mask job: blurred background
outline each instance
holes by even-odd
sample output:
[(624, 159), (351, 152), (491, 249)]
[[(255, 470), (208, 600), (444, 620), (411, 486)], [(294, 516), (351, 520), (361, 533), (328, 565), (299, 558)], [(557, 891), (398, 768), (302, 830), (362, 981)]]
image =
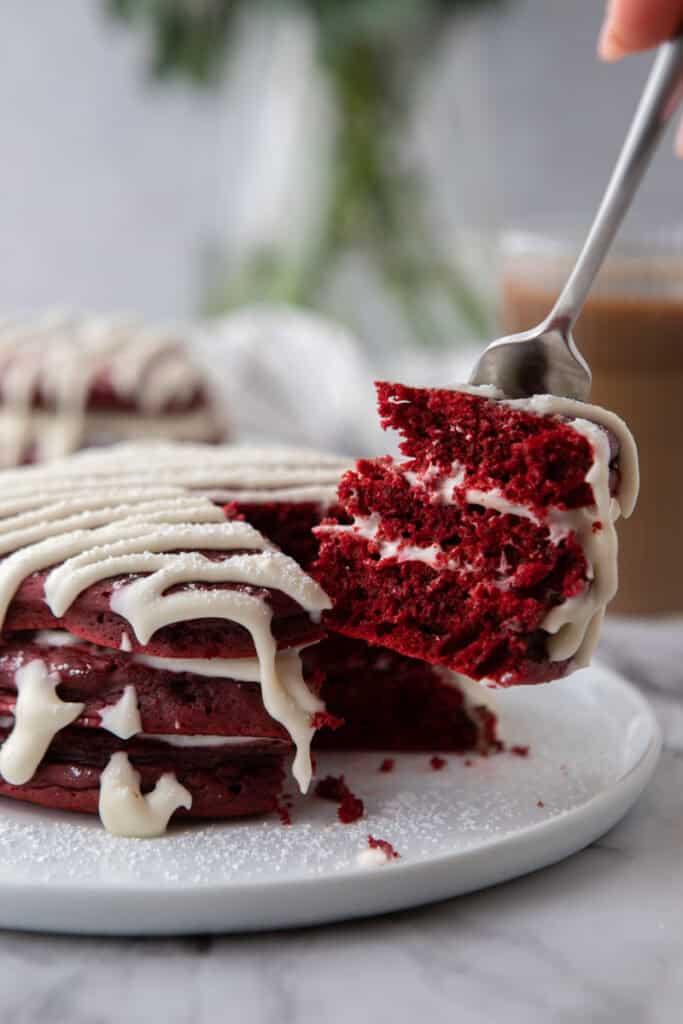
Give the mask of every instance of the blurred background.
[[(224, 390), (236, 437), (265, 436), (353, 453), (387, 450), (373, 414), (372, 377), (385, 373), (414, 382), (447, 383), (465, 379), (476, 349), (499, 328), (527, 328), (547, 310), (600, 198), (652, 59), (648, 54), (608, 67), (596, 60), (596, 41), (604, 6), (601, 0), (157, 0), (4, 0), (0, 52), (0, 263), (3, 313), (39, 313), (56, 308), (139, 314), (153, 322), (185, 322), (192, 346)], [(626, 540), (624, 610), (680, 610), (681, 559), (672, 559), (683, 513), (680, 472), (683, 306), (683, 170), (665, 143), (658, 154), (624, 230), (622, 243), (579, 326), (580, 339), (595, 370), (594, 398), (624, 414), (641, 441), (645, 500)]]
[[(320, 19), (306, 15), (315, 3), (237, 1), (226, 52), (203, 85), (201, 60), (193, 76), (179, 57), (162, 79), (154, 78), (155, 32), (165, 9), (210, 9), (208, 2), (138, 0), (117, 5), (98, 0), (46, 4), (37, 0), (4, 0), (0, 52), (0, 115), (1, 123), (0, 258), (4, 307), (9, 310), (66, 304), (101, 309), (132, 309), (153, 317), (187, 317), (237, 296), (237, 276), (256, 251), (271, 247), (283, 264), (281, 274), (296, 274), (306, 245), (313, 246), (338, 150), (334, 148), (336, 82), (320, 54)], [(600, 0), (507, 0), (503, 3), (419, 3), (437, 22), (414, 31), (406, 0), (374, 0), (379, 37), (394, 62), (381, 68), (402, 110), (370, 110), (369, 117), (390, 120), (392, 154), (419, 186), (429, 226), (444, 257), (471, 274), (470, 288), (489, 297), (492, 285), (489, 243), (502, 224), (559, 216), (585, 226), (603, 186), (649, 65), (648, 55), (605, 68), (594, 55), (603, 6)], [(373, 295), (372, 311), (351, 316), (348, 288), (357, 283), (357, 268), (343, 267), (328, 304), (338, 315), (346, 312), (368, 347), (393, 341), (376, 336), (386, 329), (410, 339), (410, 324)], [(681, 210), (680, 169), (664, 147), (638, 200), (636, 216), (665, 225)], [(453, 329), (453, 334), (475, 334), (479, 309)], [(273, 293), (287, 297), (291, 282), (267, 282)], [(359, 6), (352, 2), (317, 5), (336, 8), (343, 27), (344, 10)], [(115, 5), (129, 9), (129, 20), (112, 15)], [(472, 234), (481, 247), (472, 252)]]

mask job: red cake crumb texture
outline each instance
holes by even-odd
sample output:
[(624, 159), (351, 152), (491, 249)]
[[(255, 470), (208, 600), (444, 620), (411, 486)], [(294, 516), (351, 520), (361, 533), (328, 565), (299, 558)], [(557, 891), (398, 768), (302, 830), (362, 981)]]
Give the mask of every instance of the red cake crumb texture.
[(334, 731), (342, 727), (345, 723), (344, 719), (333, 715), (326, 711), (314, 713), (311, 719), (311, 727), (316, 730), (327, 728)]
[[(454, 676), (440, 671), (420, 660), (405, 657), (393, 651), (339, 635), (332, 635), (302, 652), (307, 681), (324, 700), (329, 718), (317, 715), (312, 722), (319, 729), (314, 740), (315, 748), (345, 750), (349, 749), (427, 751), (435, 749), (453, 751), (497, 749), (496, 716), (484, 706), (468, 706)], [(337, 483), (346, 465), (330, 457), (321, 457), (327, 490), (321, 490), (315, 502), (289, 500), (283, 495), (272, 501), (266, 488), (258, 499), (252, 488), (245, 499), (237, 492), (226, 509), (229, 515), (245, 519), (307, 569), (317, 556), (318, 542), (312, 530), (327, 516), (345, 524), (352, 521), (336, 500), (335, 472)]]
[(332, 636), (302, 652), (308, 680), (319, 673), (322, 680), (320, 692), (329, 712), (345, 721), (337, 730), (326, 729), (316, 734), (315, 745), (323, 749), (358, 749), (392, 751), (440, 751), (454, 752), (494, 750), (497, 746), (496, 717), (487, 707), (467, 702), (458, 680), (452, 673), (386, 649), (369, 646), (366, 642), (339, 636)]
[[(178, 622), (159, 628), (145, 645), (140, 643), (126, 621), (111, 609), (112, 598), (119, 586), (131, 580), (107, 580), (94, 584), (77, 597), (62, 616), (53, 615), (46, 602), (44, 589), (47, 572), (36, 572), (25, 579), (14, 596), (4, 622), (4, 632), (55, 629), (64, 629), (82, 639), (103, 647), (117, 649), (125, 633), (131, 650), (162, 657), (207, 658), (219, 657), (230, 658), (254, 657), (255, 650), (252, 636), (245, 627), (235, 622), (205, 618)], [(261, 596), (273, 611), (272, 630), (280, 649), (287, 649), (315, 641), (323, 636), (323, 630), (290, 598), (278, 591), (227, 583), (214, 585), (212, 589), (236, 590)], [(196, 585), (189, 583), (175, 588), (188, 592), (196, 591)], [(205, 557), (217, 561), (215, 553), (202, 552)]]
[(325, 515), (333, 515), (343, 521), (345, 512), (336, 502), (324, 507), (320, 502), (268, 501), (266, 493), (262, 502), (234, 500), (226, 506), (226, 514), (231, 518), (239, 517), (248, 522), (274, 542), (287, 554), (294, 558), (302, 567), (306, 568), (315, 561), (318, 553), (318, 543), (313, 531)]
[[(575, 516), (585, 510), (589, 519), (620, 490), (619, 446), (616, 437), (598, 425), (582, 432), (566, 416), (539, 414), (481, 394), (380, 383), (377, 388), (383, 425), (401, 432), (404, 462), (388, 457), (361, 461), (341, 479), (339, 497), (346, 519), (330, 518), (315, 530), (322, 546), (314, 571), (334, 601), (324, 620), (329, 629), (498, 685), (544, 682), (562, 676), (573, 668), (573, 655), (552, 659), (544, 625), (551, 611), (575, 598), (570, 608), (583, 607), (595, 583)], [(610, 458), (602, 492), (595, 491), (589, 475), (599, 457)]]
[[(177, 748), (151, 738), (133, 738), (124, 741), (104, 730), (70, 726), (60, 730), (31, 778), (23, 784), (11, 784), (0, 777), (0, 795), (58, 809), (96, 814), (98, 810), (101, 775), (114, 754), (123, 752), (140, 777), (142, 793), (152, 791), (162, 775), (170, 772), (192, 795), (192, 808), (179, 807), (174, 813), (182, 817), (203, 818), (239, 817), (268, 813), (276, 809), (278, 796), (285, 778), (284, 766), (288, 743), (255, 743), (236, 752), (233, 747), (195, 748)], [(5, 741), (10, 730), (4, 725), (0, 730), (0, 741)]]
[(364, 811), (363, 801), (352, 793), (347, 784), (343, 775), (338, 777), (328, 776), (317, 783), (315, 790), (315, 794), (322, 799), (328, 800), (339, 804), (338, 813), (339, 820), (346, 825), (363, 817)]
[(379, 849), (384, 853), (388, 860), (395, 859), (400, 859), (400, 854), (395, 849), (391, 843), (385, 840), (376, 838), (371, 835), (368, 835), (368, 847), (371, 849)]
[(289, 806), (287, 806), (283, 801), (277, 804), (277, 810), (281, 824), (287, 827), (292, 825), (291, 811)]
[[(218, 819), (276, 812), (283, 826), (291, 825), (292, 800), (281, 792), (297, 745), (296, 778), (304, 791), (310, 777), (306, 730), (294, 730), (296, 712), (316, 730), (315, 742), (320, 748), (465, 752), (498, 750), (495, 716), (484, 706), (472, 706), (454, 674), (401, 653), (342, 635), (325, 636), (319, 613), (328, 603), (321, 589), (288, 554), (296, 551), (307, 564), (317, 543), (310, 526), (333, 511), (339, 462), (334, 456), (320, 464), (296, 453), (240, 452), (203, 446), (129, 445), (73, 456), (58, 464), (6, 472), (2, 497), (16, 520), (17, 546), (36, 570), (0, 586), (0, 635), (0, 744), (20, 724), (21, 674), (36, 662), (52, 739), (46, 751), (21, 726), (35, 762), (27, 770), (15, 760), (16, 744), (0, 747), (0, 794), (50, 807), (98, 813), (115, 834), (159, 834), (167, 825), (146, 797), (171, 775), (170, 815)], [(268, 681), (254, 638), (264, 622), (279, 653), (271, 671), (293, 696), (276, 721), (266, 709)], [(317, 794), (336, 803), (339, 820), (348, 824), (364, 816), (364, 804), (341, 777), (328, 776), (317, 785)], [(89, 564), (82, 589), (72, 588), (71, 557)], [(88, 526), (62, 539), (62, 522), (71, 525), (73, 510)], [(111, 809), (112, 793), (125, 793), (125, 822)], [(257, 534), (244, 513), (248, 507), (269, 535)], [(158, 615), (159, 628), (144, 634), (149, 615)], [(125, 560), (122, 566), (108, 556), (110, 543)], [(392, 772), (395, 759), (385, 756), (379, 770)], [(302, 490), (316, 501), (288, 499)], [(45, 554), (42, 531), (47, 528), (51, 544)], [(174, 583), (160, 582), (168, 570)], [(303, 483), (312, 473), (315, 486)], [(303, 521), (295, 512), (305, 505)], [(239, 492), (244, 478), (250, 490)]]
[(528, 745), (514, 745), (510, 747), (511, 753), (517, 756), (522, 758), (526, 758), (529, 756), (530, 748)]
[(349, 791), (344, 797), (338, 809), (338, 816), (340, 821), (344, 824), (349, 824), (363, 817), (364, 813), (364, 805), (362, 800)]
[(346, 784), (343, 775), (338, 777), (328, 776), (318, 781), (315, 788), (315, 793), (319, 798), (333, 802), (341, 802), (347, 790)]
[(16, 701), (16, 674), (19, 669), (34, 660), (42, 661), (50, 675), (59, 677), (59, 695), (63, 701), (83, 703), (84, 710), (77, 720), (79, 726), (97, 730), (101, 723), (101, 713), (120, 701), (127, 686), (134, 687), (142, 731), (147, 735), (181, 733), (197, 736), (202, 735), (248, 736), (280, 741), (289, 746), (289, 736), (286, 729), (268, 715), (264, 707), (259, 683), (206, 677), (187, 672), (181, 673), (135, 661), (129, 654), (77, 641), (75, 636), (67, 646), (51, 646), (38, 642), (35, 634), (15, 634), (0, 646), (0, 717), (13, 714)]
[(447, 760), (437, 755), (436, 755), (431, 758), (430, 762), (430, 766), (433, 771), (440, 771), (444, 769), (447, 765)]
[[(305, 792), (312, 772), (306, 717), (319, 729), (341, 725), (317, 697), (323, 678), (319, 668), (304, 676), (299, 649), (323, 637), (319, 614), (329, 603), (322, 589), (302, 568), (244, 521), (228, 521), (222, 508), (228, 485), (247, 477), (264, 488), (316, 472), (307, 456), (256, 451), (246, 455), (229, 448), (154, 444), (117, 446), (3, 473), (3, 501), (13, 529), (2, 562), (21, 550), (27, 571), (4, 575), (0, 593), (0, 741), (14, 737), (0, 748), (0, 792), (13, 798), (54, 807), (100, 814), (104, 826), (117, 835), (159, 836), (173, 815), (225, 818), (278, 811), (284, 825), (291, 820), (291, 803), (280, 795), (288, 769)], [(341, 802), (340, 813), (350, 819), (358, 813), (350, 790)], [(268, 699), (280, 686), (290, 695), (287, 702)], [(336, 474), (336, 459), (323, 476)], [(320, 515), (331, 502), (321, 499)], [(146, 799), (159, 788), (158, 800)]]

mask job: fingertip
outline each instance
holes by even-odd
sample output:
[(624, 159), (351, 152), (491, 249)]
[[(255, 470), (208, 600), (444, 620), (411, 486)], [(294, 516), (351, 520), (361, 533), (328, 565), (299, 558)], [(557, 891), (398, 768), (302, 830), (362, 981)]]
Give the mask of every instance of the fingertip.
[(649, 49), (676, 35), (680, 30), (681, 8), (681, 0), (608, 0), (604, 22), (599, 38), (598, 53), (603, 60), (613, 62), (633, 52)]
[(601, 60), (609, 63), (613, 63), (619, 60), (626, 55), (627, 51), (609, 24), (606, 24), (601, 31), (598, 43), (598, 54)]
[(683, 159), (683, 121), (680, 122), (676, 138), (675, 147), (675, 152), (679, 158)]

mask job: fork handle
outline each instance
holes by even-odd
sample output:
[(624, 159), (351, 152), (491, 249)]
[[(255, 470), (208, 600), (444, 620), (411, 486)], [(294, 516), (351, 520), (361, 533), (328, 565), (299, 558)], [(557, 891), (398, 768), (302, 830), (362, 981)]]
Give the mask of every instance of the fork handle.
[(676, 38), (660, 46), (652, 69), (621, 152), (586, 241), (569, 278), (544, 326), (548, 329), (555, 327), (570, 330), (580, 313), (591, 287), (662, 136), (683, 97), (683, 33)]

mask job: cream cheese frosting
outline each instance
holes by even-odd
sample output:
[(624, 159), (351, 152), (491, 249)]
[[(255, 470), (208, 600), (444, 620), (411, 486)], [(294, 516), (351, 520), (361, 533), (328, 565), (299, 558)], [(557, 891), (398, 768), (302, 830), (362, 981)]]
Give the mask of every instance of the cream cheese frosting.
[[(332, 500), (343, 460), (285, 449), (243, 451), (192, 445), (126, 444), (103, 451), (82, 453), (62, 460), (3, 473), (0, 522), (0, 628), (19, 586), (33, 573), (45, 570), (44, 599), (56, 618), (65, 614), (80, 594), (97, 582), (114, 579), (110, 607), (124, 622), (119, 648), (130, 651), (132, 636), (143, 646), (164, 625), (197, 619), (218, 618), (243, 626), (251, 635), (257, 657), (240, 659), (158, 658), (138, 653), (130, 657), (167, 670), (260, 683), (265, 710), (289, 732), (295, 747), (293, 774), (304, 792), (311, 778), (310, 747), (313, 717), (325, 706), (308, 688), (303, 677), (299, 649), (278, 652), (271, 628), (272, 611), (263, 594), (265, 588), (286, 594), (315, 620), (331, 605), (322, 588), (246, 522), (225, 520), (224, 511), (215, 504), (216, 493), (242, 495), (244, 484), (263, 501), (272, 500), (272, 493), (298, 494), (303, 486), (309, 498), (323, 507)], [(104, 821), (124, 830), (120, 817), (129, 807), (132, 819), (143, 821), (133, 778), (119, 759), (105, 780)], [(33, 683), (23, 696), (19, 689), (14, 727), (0, 752), (0, 769), (6, 781), (30, 778), (52, 739), (43, 729), (39, 759), (19, 772), (11, 766), (27, 720), (21, 708), (35, 698)], [(142, 733), (135, 690), (127, 686), (116, 705), (101, 710), (101, 725), (123, 739)], [(58, 729), (78, 717), (83, 705), (64, 705), (55, 694), (56, 682), (42, 680), (42, 699), (64, 709), (52, 718)], [(35, 639), (49, 645), (68, 642), (60, 631), (45, 630)], [(244, 590), (212, 586), (223, 583), (244, 585)], [(224, 557), (217, 561), (199, 552), (220, 552)]]
[(17, 696), (11, 733), (0, 748), (0, 774), (11, 785), (22, 785), (29, 782), (57, 732), (77, 719), (84, 709), (84, 704), (63, 702), (57, 695), (58, 675), (49, 673), (44, 663), (39, 660), (33, 660), (17, 670), (15, 677)]
[(140, 774), (132, 767), (126, 753), (118, 752), (111, 757), (101, 776), (99, 802), (99, 815), (106, 829), (113, 835), (134, 838), (158, 837), (165, 832), (171, 816), (180, 806), (188, 810), (192, 807), (192, 797), (188, 790), (179, 783), (173, 773), (166, 773), (162, 775), (151, 792), (143, 796), (140, 787)]
[(129, 684), (124, 689), (118, 701), (114, 704), (104, 708), (100, 712), (100, 726), (120, 738), (126, 740), (142, 732), (142, 725), (135, 687)]
[[(575, 535), (586, 557), (588, 584), (580, 594), (564, 601), (549, 612), (541, 625), (548, 635), (547, 648), (550, 659), (556, 661), (571, 659), (576, 668), (588, 665), (594, 652), (606, 606), (615, 594), (618, 584), (618, 542), (615, 524), (621, 515), (628, 517), (635, 507), (639, 486), (638, 455), (634, 438), (626, 425), (616, 414), (594, 405), (556, 396), (540, 395), (526, 399), (508, 400), (503, 393), (493, 387), (455, 386), (455, 390), (502, 402), (515, 409), (537, 416), (560, 416), (588, 440), (594, 458), (585, 479), (595, 496), (592, 507), (570, 510), (551, 508), (543, 520), (533, 506), (509, 500), (499, 488), (484, 489), (467, 487), (467, 471), (458, 463), (434, 486), (435, 466), (421, 474), (406, 469), (404, 475), (410, 487), (423, 486), (440, 502), (448, 504), (456, 501), (491, 509), (501, 514), (529, 519), (537, 525), (547, 527), (551, 543), (559, 544), (571, 534)], [(379, 536), (380, 516), (355, 517), (353, 524), (317, 527), (317, 531), (350, 532), (375, 542), (381, 560), (421, 561), (435, 568), (476, 569), (458, 562), (457, 551), (451, 553), (448, 561), (441, 545), (418, 546), (401, 540), (389, 540)], [(618, 438), (620, 486), (617, 497), (610, 494), (610, 447), (605, 429)], [(504, 590), (507, 584), (504, 575), (498, 585)]]
[[(587, 560), (590, 585), (580, 594), (561, 603), (546, 616), (541, 628), (551, 634), (547, 644), (549, 656), (556, 661), (571, 659), (577, 668), (588, 666), (594, 653), (606, 607), (614, 596), (618, 586), (618, 540), (615, 525), (620, 516), (629, 517), (635, 508), (639, 490), (638, 452), (634, 438), (624, 421), (613, 412), (588, 403), (554, 395), (537, 395), (526, 399), (506, 400), (509, 407), (540, 416), (558, 416), (568, 419), (572, 428), (585, 436), (593, 453), (593, 463), (585, 477), (594, 495), (594, 506), (575, 510), (552, 510), (550, 515), (551, 537), (556, 544), (571, 531), (575, 534)], [(610, 494), (610, 449), (605, 430), (611, 432), (618, 441), (620, 483), (617, 496)]]

